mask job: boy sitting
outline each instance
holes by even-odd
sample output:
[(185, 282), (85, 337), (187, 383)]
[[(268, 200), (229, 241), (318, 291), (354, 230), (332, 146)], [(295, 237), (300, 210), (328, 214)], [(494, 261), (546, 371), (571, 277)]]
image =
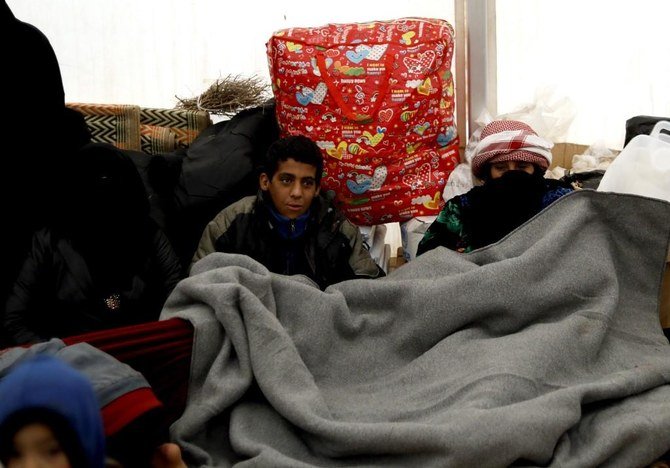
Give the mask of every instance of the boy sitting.
[(376, 265), (364, 245), (359, 231), (319, 193), (323, 162), (319, 147), (305, 136), (291, 136), (277, 141), (270, 147), (259, 178), (260, 189), (258, 195), (243, 198), (220, 212), (206, 227), (193, 259), (193, 263), (214, 251), (243, 254), (261, 263), (272, 272), (288, 275), (302, 274), (312, 279), (323, 289), (332, 284), (354, 278), (376, 278), (384, 275), (383, 271)]

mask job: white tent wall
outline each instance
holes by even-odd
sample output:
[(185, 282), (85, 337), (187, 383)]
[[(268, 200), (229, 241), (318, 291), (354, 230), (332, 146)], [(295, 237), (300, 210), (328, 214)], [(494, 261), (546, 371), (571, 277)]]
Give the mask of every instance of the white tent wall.
[(134, 104), (149, 107), (173, 107), (177, 102), (175, 96), (191, 98), (201, 93), (215, 80), (229, 74), (246, 76), (258, 75), (269, 80), (265, 44), (274, 31), (288, 27), (314, 26), (330, 22), (357, 22), (390, 19), (406, 16), (436, 17), (454, 21), (453, 2), (441, 0), (407, 1), (361, 0), (342, 0), (327, 5), (305, 0), (232, 2), (216, 0), (143, 0), (139, 1), (119, 0), (112, 1), (98, 0), (9, 0), (9, 5), (17, 17), (40, 28), (51, 41), (59, 60), (68, 102)]
[(670, 41), (665, 33), (670, 19), (670, 2), (663, 0), (616, 1), (606, 0), (564, 0), (558, 1), (536, 0), (498, 0), (496, 4), (497, 52), (497, 100), (499, 113), (509, 112), (523, 104), (534, 102), (536, 91), (545, 87), (554, 89), (555, 97), (566, 96), (574, 103), (576, 115), (565, 138), (568, 142), (589, 145), (599, 142), (610, 148), (619, 149), (623, 146), (626, 120), (637, 115), (670, 116)]
[[(217, 0), (114, 0), (11, 0), (7, 1), (17, 17), (38, 26), (50, 39), (60, 62), (68, 102), (136, 104), (149, 107), (174, 107), (178, 97), (192, 97), (202, 93), (213, 80), (230, 74), (257, 75), (269, 79), (264, 45), (274, 30), (295, 26), (312, 26), (330, 22), (352, 22), (415, 16), (446, 18), (456, 26), (455, 4), (468, 12), (470, 57), (469, 121), (476, 118), (485, 103), (494, 114), (510, 112), (534, 101), (537, 90), (554, 87), (556, 97), (569, 97), (578, 113), (563, 140), (587, 145), (599, 142), (617, 150), (623, 145), (625, 120), (635, 115), (670, 116), (670, 42), (662, 36), (670, 14), (670, 2), (663, 0), (641, 0), (634, 2), (563, 0), (427, 0), (423, 1), (343, 0), (325, 6), (306, 0), (228, 2)], [(481, 61), (476, 56), (482, 43), (492, 48)], [(472, 15), (485, 3), (487, 16)], [(472, 35), (494, 35), (493, 40)]]

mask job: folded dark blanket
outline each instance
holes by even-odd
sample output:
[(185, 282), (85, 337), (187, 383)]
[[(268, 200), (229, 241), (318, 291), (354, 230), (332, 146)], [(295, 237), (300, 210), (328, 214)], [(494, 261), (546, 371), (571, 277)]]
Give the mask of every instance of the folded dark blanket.
[(670, 348), (658, 321), (658, 298), (670, 232), (670, 204), (657, 200), (582, 190), (564, 197), (499, 242), (466, 255), (436, 248), (379, 280), (353, 280), (334, 285), (322, 292), (305, 277), (281, 277), (243, 255), (212, 254), (195, 265), (192, 276), (182, 281), (169, 299), (162, 317), (184, 317), (195, 325), (195, 336), (188, 402), (185, 413), (172, 427), (173, 437), (183, 446), (188, 465), (227, 466), (456, 466), (644, 466), (670, 450)]

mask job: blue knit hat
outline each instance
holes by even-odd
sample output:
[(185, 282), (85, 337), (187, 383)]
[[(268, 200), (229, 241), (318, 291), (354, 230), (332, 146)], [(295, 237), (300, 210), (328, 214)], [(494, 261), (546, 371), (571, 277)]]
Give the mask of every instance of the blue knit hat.
[(68, 424), (78, 438), (88, 466), (95, 468), (103, 468), (105, 461), (105, 441), (99, 404), (91, 384), (85, 376), (62, 361), (50, 355), (38, 355), (18, 364), (0, 383), (0, 432), (4, 438), (8, 436), (3, 428), (14, 416), (25, 411), (41, 410), (59, 416)]

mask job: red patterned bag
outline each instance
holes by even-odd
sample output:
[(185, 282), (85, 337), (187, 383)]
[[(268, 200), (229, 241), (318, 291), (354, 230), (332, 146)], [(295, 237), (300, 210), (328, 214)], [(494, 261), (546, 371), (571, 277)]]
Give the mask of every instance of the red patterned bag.
[(318, 144), (324, 156), (323, 190), (334, 192), (344, 213), (356, 224), (367, 225), (406, 220), (416, 216), (437, 214), (443, 204), (441, 197), (448, 176), (459, 161), (457, 135), (454, 120), (454, 90), (451, 70), (454, 30), (447, 21), (434, 19), (407, 18), (398, 20), (353, 24), (330, 24), (322, 27), (285, 29), (275, 33), (268, 42), (267, 49), (278, 120), (283, 135), (305, 134)]

